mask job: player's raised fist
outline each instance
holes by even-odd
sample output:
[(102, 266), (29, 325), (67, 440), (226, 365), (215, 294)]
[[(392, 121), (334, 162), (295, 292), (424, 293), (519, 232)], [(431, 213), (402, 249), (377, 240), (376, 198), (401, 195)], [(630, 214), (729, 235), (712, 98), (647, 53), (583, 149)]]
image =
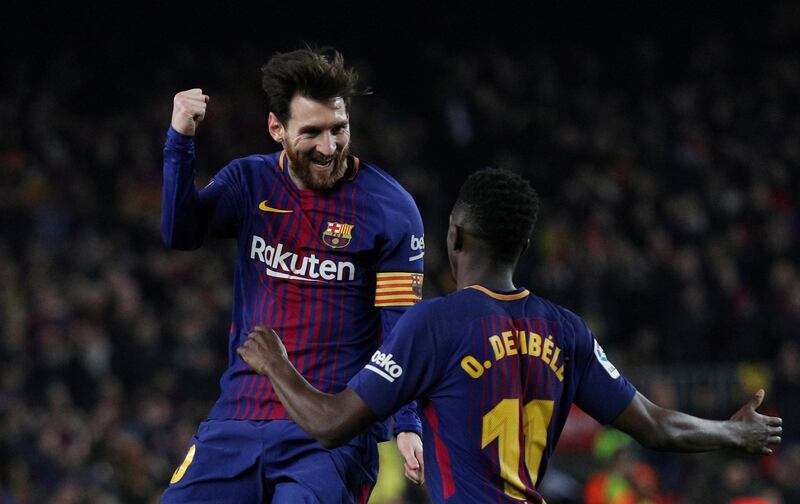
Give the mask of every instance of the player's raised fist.
[(204, 119), (207, 104), (210, 98), (208, 95), (203, 94), (202, 89), (196, 88), (177, 93), (174, 98), (171, 125), (179, 133), (190, 136), (194, 136), (197, 126)]

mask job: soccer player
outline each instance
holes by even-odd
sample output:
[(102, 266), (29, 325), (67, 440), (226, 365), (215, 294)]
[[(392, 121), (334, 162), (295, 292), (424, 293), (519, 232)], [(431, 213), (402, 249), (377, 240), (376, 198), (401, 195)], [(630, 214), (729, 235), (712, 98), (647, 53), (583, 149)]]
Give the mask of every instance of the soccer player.
[(421, 302), (407, 312), (368, 363), (349, 383), (344, 391), (332, 395), (319, 392), (293, 369), (275, 331), (258, 326), (238, 352), (251, 367), (270, 377), (277, 393), (295, 421), (326, 446), (336, 446), (414, 397), (420, 400), (426, 449), (425, 474), (432, 501), (452, 503), (544, 501), (536, 489), (545, 472), (573, 402), (604, 424), (612, 424), (648, 447), (661, 450), (703, 451), (734, 447), (759, 454), (771, 454), (769, 445), (780, 442), (781, 419), (755, 413), (765, 394), (760, 391), (728, 421), (710, 421), (656, 406), (635, 389), (609, 361), (584, 321), (573, 313), (512, 283), (515, 266), (528, 244), (538, 212), (538, 196), (527, 181), (508, 171), (488, 169), (473, 174), (462, 187), (450, 217), (446, 246), (458, 290), (449, 296)]
[[(195, 130), (204, 118), (209, 97), (198, 88), (177, 93), (164, 149), (162, 235), (168, 248), (191, 250), (214, 238), (234, 238), (238, 241), (229, 347), (229, 366), (221, 378), (221, 395), (192, 440), (186, 459), (175, 472), (162, 502), (365, 502), (377, 476), (377, 441), (389, 438), (388, 426), (379, 423), (335, 450), (327, 450), (290, 420), (269, 379), (252, 371), (235, 353), (252, 326), (267, 325), (280, 329), (289, 358), (307, 380), (325, 392), (338, 392), (361, 369), (403, 312), (421, 298), (424, 245), (422, 221), (412, 197), (385, 171), (350, 154), (349, 100), (359, 93), (356, 73), (345, 65), (339, 52), (305, 49), (274, 55), (261, 70), (269, 107), (268, 132), (284, 149), (279, 152), (236, 159), (226, 166), (199, 192), (194, 186)], [(394, 417), (394, 429), (409, 478), (421, 478), (421, 424), (413, 409), (403, 408)]]

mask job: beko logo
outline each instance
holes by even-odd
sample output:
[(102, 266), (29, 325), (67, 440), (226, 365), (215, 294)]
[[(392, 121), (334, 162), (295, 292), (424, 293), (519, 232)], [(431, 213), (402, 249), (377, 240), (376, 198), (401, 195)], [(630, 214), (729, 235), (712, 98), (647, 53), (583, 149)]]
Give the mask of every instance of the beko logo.
[(424, 248), (425, 250), (424, 235), (417, 237), (412, 234), (410, 240), (410, 246), (412, 251), (415, 252), (419, 251), (419, 253), (410, 257), (408, 262), (412, 262), (423, 258), (425, 253)]
[(402, 367), (395, 362), (391, 353), (386, 354), (378, 350), (372, 356), (371, 361), (375, 366), (371, 364), (366, 365), (365, 368), (374, 372), (390, 382), (394, 382), (394, 380), (402, 375), (403, 371)]

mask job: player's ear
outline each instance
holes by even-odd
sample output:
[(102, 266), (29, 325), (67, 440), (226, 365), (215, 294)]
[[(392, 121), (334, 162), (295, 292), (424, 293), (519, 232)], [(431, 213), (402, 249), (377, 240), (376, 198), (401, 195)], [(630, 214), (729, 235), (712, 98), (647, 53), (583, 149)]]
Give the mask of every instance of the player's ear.
[(269, 133), (273, 140), (279, 143), (283, 144), (285, 140), (286, 132), (285, 128), (283, 124), (273, 112), (270, 112), (268, 118), (268, 129)]
[(521, 256), (525, 254), (525, 253), (528, 249), (530, 245), (530, 239), (527, 239), (524, 244), (521, 250), (520, 255)]
[(453, 235), (453, 251), (459, 251), (463, 249), (463, 243), (464, 231), (462, 227), (454, 224), (452, 225)]

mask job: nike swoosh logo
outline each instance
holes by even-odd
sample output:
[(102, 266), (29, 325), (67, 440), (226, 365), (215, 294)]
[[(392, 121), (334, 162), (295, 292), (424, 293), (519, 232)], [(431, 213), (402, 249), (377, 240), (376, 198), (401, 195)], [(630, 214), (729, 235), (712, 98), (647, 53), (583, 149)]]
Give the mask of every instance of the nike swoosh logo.
[(265, 212), (280, 213), (291, 213), (294, 211), (292, 210), (287, 210), (274, 208), (267, 205), (267, 200), (263, 200), (259, 205), (259, 209)]

